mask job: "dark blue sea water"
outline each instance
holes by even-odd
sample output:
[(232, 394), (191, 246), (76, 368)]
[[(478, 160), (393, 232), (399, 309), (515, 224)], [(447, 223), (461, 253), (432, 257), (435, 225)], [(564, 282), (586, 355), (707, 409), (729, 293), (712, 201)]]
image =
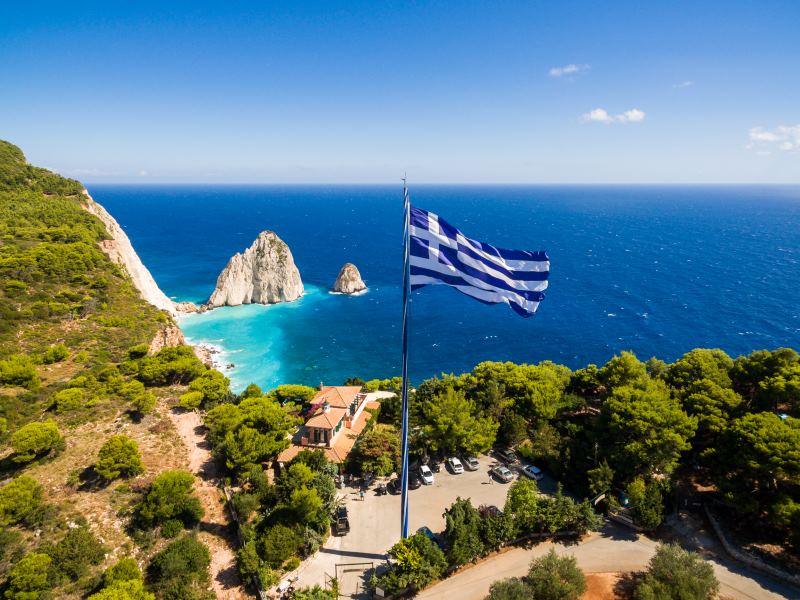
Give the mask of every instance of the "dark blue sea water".
[[(549, 359), (576, 368), (591, 362), (602, 363), (621, 350), (634, 350), (642, 359), (654, 355), (671, 361), (694, 347), (720, 347), (732, 355), (781, 346), (800, 348), (800, 187), (488, 186), (413, 186), (411, 202), (438, 213), (472, 237), (507, 248), (546, 249), (552, 260), (548, 295), (535, 318), (522, 319), (505, 306), (485, 306), (442, 286), (415, 291), (411, 308), (411, 375), (415, 381), (443, 372), (464, 372), (483, 360), (534, 362)], [(400, 186), (96, 186), (89, 190), (123, 225), (140, 255), (166, 294), (180, 300), (205, 301), (230, 255), (249, 246), (260, 230), (273, 229), (290, 245), (309, 294), (289, 305), (224, 308), (184, 319), (181, 324), (190, 340), (217, 343), (236, 367), (230, 374), (237, 388), (253, 381), (267, 387), (284, 382), (336, 384), (350, 376), (385, 377), (399, 374), (402, 255), (402, 202)], [(355, 262), (370, 289), (366, 295), (350, 297), (327, 294), (343, 262)]]

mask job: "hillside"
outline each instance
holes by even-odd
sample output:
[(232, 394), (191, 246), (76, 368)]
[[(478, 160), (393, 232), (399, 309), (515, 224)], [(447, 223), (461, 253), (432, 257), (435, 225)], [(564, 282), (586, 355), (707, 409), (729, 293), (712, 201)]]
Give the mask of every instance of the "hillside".
[[(191, 532), (204, 512), (193, 492), (194, 478), (188, 473), (163, 473), (188, 467), (185, 445), (170, 419), (169, 405), (192, 380), (210, 373), (187, 347), (167, 348), (153, 356), (148, 352), (153, 340), (175, 339), (173, 317), (144, 300), (127, 272), (102, 251), (112, 241), (104, 223), (87, 209), (88, 197), (80, 183), (28, 164), (19, 148), (0, 140), (0, 587), (9, 598), (86, 597), (94, 593), (116, 598), (152, 598), (130, 561), (120, 563), (126, 577), (102, 574), (124, 556), (146, 571), (146, 587), (156, 593), (199, 598), (209, 595), (208, 551)], [(145, 505), (158, 501), (158, 489), (167, 489), (175, 511), (150, 515)], [(159, 567), (179, 555), (183, 567), (174, 573)]]

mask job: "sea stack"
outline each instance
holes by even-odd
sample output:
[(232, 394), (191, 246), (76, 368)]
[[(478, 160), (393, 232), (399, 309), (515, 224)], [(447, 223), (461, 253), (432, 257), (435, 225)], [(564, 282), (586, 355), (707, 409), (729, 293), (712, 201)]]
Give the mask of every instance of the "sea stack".
[(366, 286), (361, 278), (358, 268), (353, 263), (346, 263), (341, 269), (332, 289), (333, 292), (347, 294), (354, 294), (367, 290)]
[(210, 308), (256, 303), (267, 304), (292, 301), (302, 296), (304, 291), (303, 283), (288, 245), (272, 231), (263, 231), (244, 253), (238, 253), (232, 257), (218, 278), (216, 286), (206, 306)]

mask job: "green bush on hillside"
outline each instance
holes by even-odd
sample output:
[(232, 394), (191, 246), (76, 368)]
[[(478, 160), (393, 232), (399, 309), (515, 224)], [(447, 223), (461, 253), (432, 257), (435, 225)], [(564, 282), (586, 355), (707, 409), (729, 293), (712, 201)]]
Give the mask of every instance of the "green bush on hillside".
[(18, 463), (30, 462), (39, 457), (53, 450), (58, 450), (63, 446), (64, 440), (59, 431), (55, 421), (50, 420), (42, 422), (33, 422), (22, 427), (13, 434), (11, 443), (15, 453), (13, 460)]
[(87, 574), (91, 566), (99, 564), (103, 560), (106, 550), (86, 525), (70, 529), (62, 539), (54, 546), (47, 548), (46, 552), (52, 559), (53, 569), (58, 577), (75, 581)]
[(34, 361), (28, 356), (17, 354), (9, 357), (8, 359), (0, 360), (0, 385), (11, 385), (25, 387), (31, 389), (36, 389), (39, 384), (39, 379)]
[(47, 554), (39, 553), (29, 553), (14, 566), (9, 575), (5, 597), (9, 600), (35, 600), (46, 597), (46, 593), (50, 588), (49, 578), (52, 560)]
[(173, 519), (178, 519), (188, 526), (197, 523), (202, 516), (204, 511), (200, 502), (193, 494), (194, 478), (192, 474), (184, 471), (164, 471), (157, 476), (144, 496), (139, 508), (139, 516), (144, 524), (151, 525)]
[(155, 355), (145, 357), (140, 360), (138, 370), (138, 379), (148, 386), (160, 386), (176, 384), (186, 384), (203, 374), (208, 369), (198, 360), (191, 347), (185, 346), (164, 348)]
[[(148, 578), (155, 589), (160, 591), (166, 598), (182, 598), (186, 597), (195, 598), (189, 595), (190, 591), (203, 590), (208, 585), (210, 577), (209, 573), (210, 555), (207, 547), (193, 536), (187, 535), (171, 543), (159, 553), (154, 556), (148, 568)], [(213, 593), (201, 596), (213, 598)]]
[(51, 407), (59, 414), (80, 409), (86, 405), (86, 393), (84, 389), (80, 388), (66, 388), (55, 393), (51, 398)]
[(126, 435), (114, 435), (109, 438), (100, 449), (97, 462), (94, 467), (95, 472), (106, 479), (111, 480), (120, 477), (130, 477), (142, 473), (144, 469), (137, 443)]
[(27, 475), (21, 475), (0, 488), (0, 526), (5, 527), (21, 523), (32, 525), (36, 520), (43, 505), (43, 491), (41, 485), (34, 479)]
[(42, 355), (42, 362), (45, 364), (51, 364), (60, 362), (67, 358), (69, 354), (67, 347), (62, 343), (60, 343), (55, 345), (48, 347)]

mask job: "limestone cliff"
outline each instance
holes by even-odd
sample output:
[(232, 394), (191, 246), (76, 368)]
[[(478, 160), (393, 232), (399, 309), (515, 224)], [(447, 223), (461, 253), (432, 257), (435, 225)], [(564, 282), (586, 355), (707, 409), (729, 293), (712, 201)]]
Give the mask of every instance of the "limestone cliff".
[(295, 264), (289, 247), (273, 231), (263, 231), (244, 253), (238, 253), (232, 257), (218, 278), (216, 286), (207, 304), (209, 308), (255, 303), (268, 304), (292, 301), (302, 296), (304, 289), (300, 274)]
[(132, 278), (133, 283), (144, 299), (153, 305), (174, 315), (175, 311), (174, 304), (160, 289), (150, 273), (136, 253), (127, 235), (118, 223), (106, 210), (103, 206), (93, 200), (87, 191), (83, 190), (86, 201), (81, 204), (83, 208), (100, 219), (104, 223), (110, 239), (100, 242), (101, 249)]
[(172, 347), (185, 345), (185, 339), (182, 332), (178, 326), (174, 324), (168, 324), (158, 331), (150, 343), (148, 350), (149, 354), (154, 354), (166, 347)]
[(341, 269), (337, 278), (333, 286), (332, 291), (339, 293), (350, 294), (361, 292), (367, 290), (366, 286), (361, 278), (358, 268), (353, 263), (346, 263)]

